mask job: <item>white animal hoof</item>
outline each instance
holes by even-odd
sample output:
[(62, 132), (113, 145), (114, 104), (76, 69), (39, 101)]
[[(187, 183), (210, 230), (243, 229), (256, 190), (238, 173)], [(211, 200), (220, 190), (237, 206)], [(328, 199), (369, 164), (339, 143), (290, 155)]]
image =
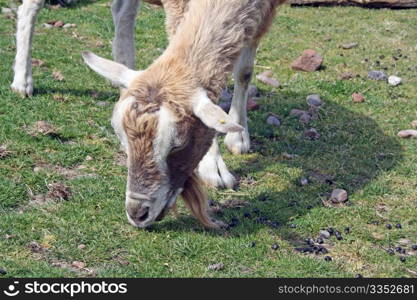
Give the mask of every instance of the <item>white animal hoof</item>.
[(234, 177), (228, 170), (221, 156), (222, 155), (215, 155), (211, 153), (207, 153), (207, 154), (199, 164), (198, 169), (198, 173), (200, 177), (206, 185), (211, 187), (218, 188), (228, 188), (232, 189), (235, 185), (236, 181)]
[(13, 82), (12, 86), (11, 84), (11, 89), (16, 93), (17, 93), (23, 97), (29, 97), (33, 95), (33, 85), (30, 83), (17, 83)]
[(234, 154), (237, 155), (248, 153), (248, 152), (250, 148), (250, 141), (249, 134), (247, 130), (246, 130), (242, 132), (231, 132), (227, 134), (224, 141), (229, 151)]

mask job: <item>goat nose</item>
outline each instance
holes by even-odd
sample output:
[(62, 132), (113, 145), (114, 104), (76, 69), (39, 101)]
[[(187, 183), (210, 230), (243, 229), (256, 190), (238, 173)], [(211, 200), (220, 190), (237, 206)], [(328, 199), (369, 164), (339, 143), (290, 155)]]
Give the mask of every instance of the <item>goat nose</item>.
[(135, 219), (141, 222), (143, 222), (148, 218), (149, 214), (149, 207), (142, 207), (137, 211), (136, 216), (136, 218)]

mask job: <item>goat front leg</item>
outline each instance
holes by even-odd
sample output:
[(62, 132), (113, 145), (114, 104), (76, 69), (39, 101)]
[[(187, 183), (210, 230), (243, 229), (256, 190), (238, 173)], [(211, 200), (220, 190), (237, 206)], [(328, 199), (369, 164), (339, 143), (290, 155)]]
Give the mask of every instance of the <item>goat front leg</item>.
[(220, 188), (233, 188), (236, 182), (234, 177), (228, 170), (226, 164), (225, 164), (221, 155), (217, 139), (217, 137), (215, 137), (211, 146), (208, 152), (203, 158), (199, 164), (198, 169), (198, 174), (199, 176), (207, 186), (215, 187)]
[(250, 148), (250, 140), (247, 119), (248, 87), (252, 77), (253, 71), (254, 61), (256, 53), (256, 45), (250, 46), (243, 49), (234, 69), (234, 80), (235, 82), (233, 99), (229, 113), (233, 120), (244, 127), (244, 132), (231, 132), (226, 135), (225, 139), (225, 143), (230, 152), (237, 155), (247, 153)]
[(33, 95), (32, 63), (31, 52), (34, 29), (37, 16), (44, 4), (44, 0), (24, 0), (21, 6), (19, 6), (17, 14), (18, 18), (17, 22), (16, 41), (16, 55), (14, 65), (14, 78), (11, 86), (12, 90), (20, 94), (24, 97)]
[(134, 39), (136, 18), (141, 1), (139, 0), (114, 0), (112, 4), (112, 14), (115, 27), (115, 37), (114, 37), (112, 50), (113, 56), (116, 62), (123, 64), (132, 69), (135, 69), (135, 50)]

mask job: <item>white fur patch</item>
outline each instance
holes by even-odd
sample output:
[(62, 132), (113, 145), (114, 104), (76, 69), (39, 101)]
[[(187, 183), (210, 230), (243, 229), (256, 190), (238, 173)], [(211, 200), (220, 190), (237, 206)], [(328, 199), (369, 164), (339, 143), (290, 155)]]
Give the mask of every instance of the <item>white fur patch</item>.
[(128, 146), (128, 142), (127, 135), (124, 129), (123, 122), (123, 118), (125, 114), (127, 109), (132, 105), (135, 100), (136, 99), (132, 96), (118, 102), (114, 108), (111, 123), (121, 143), (123, 149), (127, 154)]

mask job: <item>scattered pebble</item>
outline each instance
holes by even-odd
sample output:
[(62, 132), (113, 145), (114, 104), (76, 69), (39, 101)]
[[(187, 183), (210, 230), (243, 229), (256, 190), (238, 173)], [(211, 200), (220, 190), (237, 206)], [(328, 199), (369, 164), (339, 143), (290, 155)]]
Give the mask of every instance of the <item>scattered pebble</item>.
[(402, 256), (400, 258), (401, 263), (402, 262), (406, 262), (406, 257)]
[(394, 76), (390, 76), (389, 75), (388, 80), (389, 85), (393, 86), (397, 86), (397, 85), (401, 84), (402, 80), (400, 77)]
[(302, 71), (311, 72), (315, 71), (319, 69), (323, 62), (323, 57), (318, 53), (314, 50), (310, 49), (306, 49), (308, 50), (303, 51), (302, 55), (295, 60), (291, 65), (292, 69), (295, 70)]
[(250, 245), (251, 248), (252, 246), (252, 248), (256, 246), (256, 242), (252, 241)]
[(271, 249), (275, 251), (279, 249), (279, 245), (275, 243), (271, 246)]
[(248, 97), (251, 98), (255, 97), (259, 97), (260, 95), (259, 91), (256, 85), (251, 84), (250, 86), (249, 84), (248, 91)]
[(260, 106), (253, 98), (249, 98), (247, 104), (247, 110), (250, 111), (254, 111), (259, 109), (260, 107)]
[(348, 194), (346, 190), (342, 189), (334, 189), (330, 197), (330, 200), (334, 203), (341, 203), (346, 202), (348, 198)]
[(219, 271), (224, 269), (224, 264), (222, 263), (215, 263), (217, 264), (213, 264), (208, 266), (208, 270), (213, 271)]
[[(319, 244), (323, 244), (324, 242), (323, 238), (320, 237), (316, 239), (316, 242)], [(330, 238), (330, 235), (329, 236)]]
[(396, 225), (397, 230), (398, 229), (402, 229), (402, 225), (399, 223), (397, 224)]
[(257, 80), (258, 80), (267, 85), (269, 85), (276, 88), (279, 87), (280, 83), (276, 79), (272, 77), (273, 75), (274, 74), (270, 71), (264, 71), (256, 76)]
[(296, 224), (290, 224), (290, 226), (288, 227), (292, 228), (296, 228), (297, 227)]
[(246, 218), (251, 218), (251, 214), (249, 212), (245, 212), (243, 216)]
[(331, 234), (329, 235), (333, 235), (334, 233), (334, 229), (331, 227), (330, 227), (326, 230)]
[(327, 230), (322, 230), (319, 232), (319, 236), (324, 239), (329, 239), (331, 235)]
[(387, 253), (390, 255), (395, 255), (395, 253), (393, 249), (387, 249)]
[(417, 251), (417, 245), (413, 245), (411, 246), (412, 250)]
[(353, 93), (352, 96), (352, 101), (355, 103), (361, 103), (365, 101), (365, 96), (364, 98), (363, 94), (359, 93)]
[(6, 275), (7, 273), (4, 269), (0, 268), (0, 275)]
[(356, 273), (355, 278), (363, 278), (363, 275), (359, 274), (357, 274)]
[(304, 131), (304, 136), (305, 136), (313, 140), (319, 139), (320, 137), (320, 135), (315, 128), (311, 128)]
[(350, 232), (350, 227), (346, 227), (344, 230), (345, 234), (349, 234)]
[(106, 101), (98, 101), (97, 103), (96, 101), (96, 106), (103, 107), (107, 106), (110, 104)]
[(77, 248), (80, 250), (82, 250), (86, 248), (86, 245), (84, 244), (80, 244), (80, 246), (79, 244)]
[(343, 49), (350, 49), (354, 48), (358, 46), (358, 43), (354, 42), (350, 43), (342, 44), (340, 47)]
[(386, 224), (386, 228), (390, 230), (392, 229), (392, 225), (390, 224)]
[(307, 178), (301, 178), (300, 181), (301, 186), (305, 186), (308, 185), (309, 182)]
[(371, 71), (369, 72), (368, 73), (368, 78), (374, 80), (387, 80), (388, 77), (387, 76), (384, 72), (380, 71)]
[(343, 238), (340, 232), (336, 230), (334, 233), (335, 236), (337, 240), (343, 240)]
[(400, 131), (397, 135), (402, 138), (417, 138), (417, 130), (410, 129), (408, 130), (404, 130)]
[(311, 121), (312, 117), (309, 113), (304, 113), (300, 116), (299, 121), (299, 122), (303, 124), (307, 124)]
[(278, 117), (278, 116), (275, 115), (270, 113), (266, 120), (267, 124), (271, 125), (272, 126), (279, 127), (281, 126), (281, 122)]
[(332, 258), (329, 256), (325, 256), (324, 259), (326, 261), (332, 261)]
[(73, 263), (72, 261), (72, 266), (78, 269), (82, 269), (86, 267), (86, 264), (84, 262), (78, 261), (74, 261)]
[(311, 106), (319, 107), (324, 104), (323, 103), (323, 102), (320, 97), (320, 96), (316, 94), (311, 94), (313, 95), (308, 95), (306, 99), (307, 103)]
[(303, 115), (303, 114), (307, 114), (307, 112), (303, 110), (296, 109), (292, 109), (290, 112), (291, 117), (292, 116), (296, 116), (299, 117)]

